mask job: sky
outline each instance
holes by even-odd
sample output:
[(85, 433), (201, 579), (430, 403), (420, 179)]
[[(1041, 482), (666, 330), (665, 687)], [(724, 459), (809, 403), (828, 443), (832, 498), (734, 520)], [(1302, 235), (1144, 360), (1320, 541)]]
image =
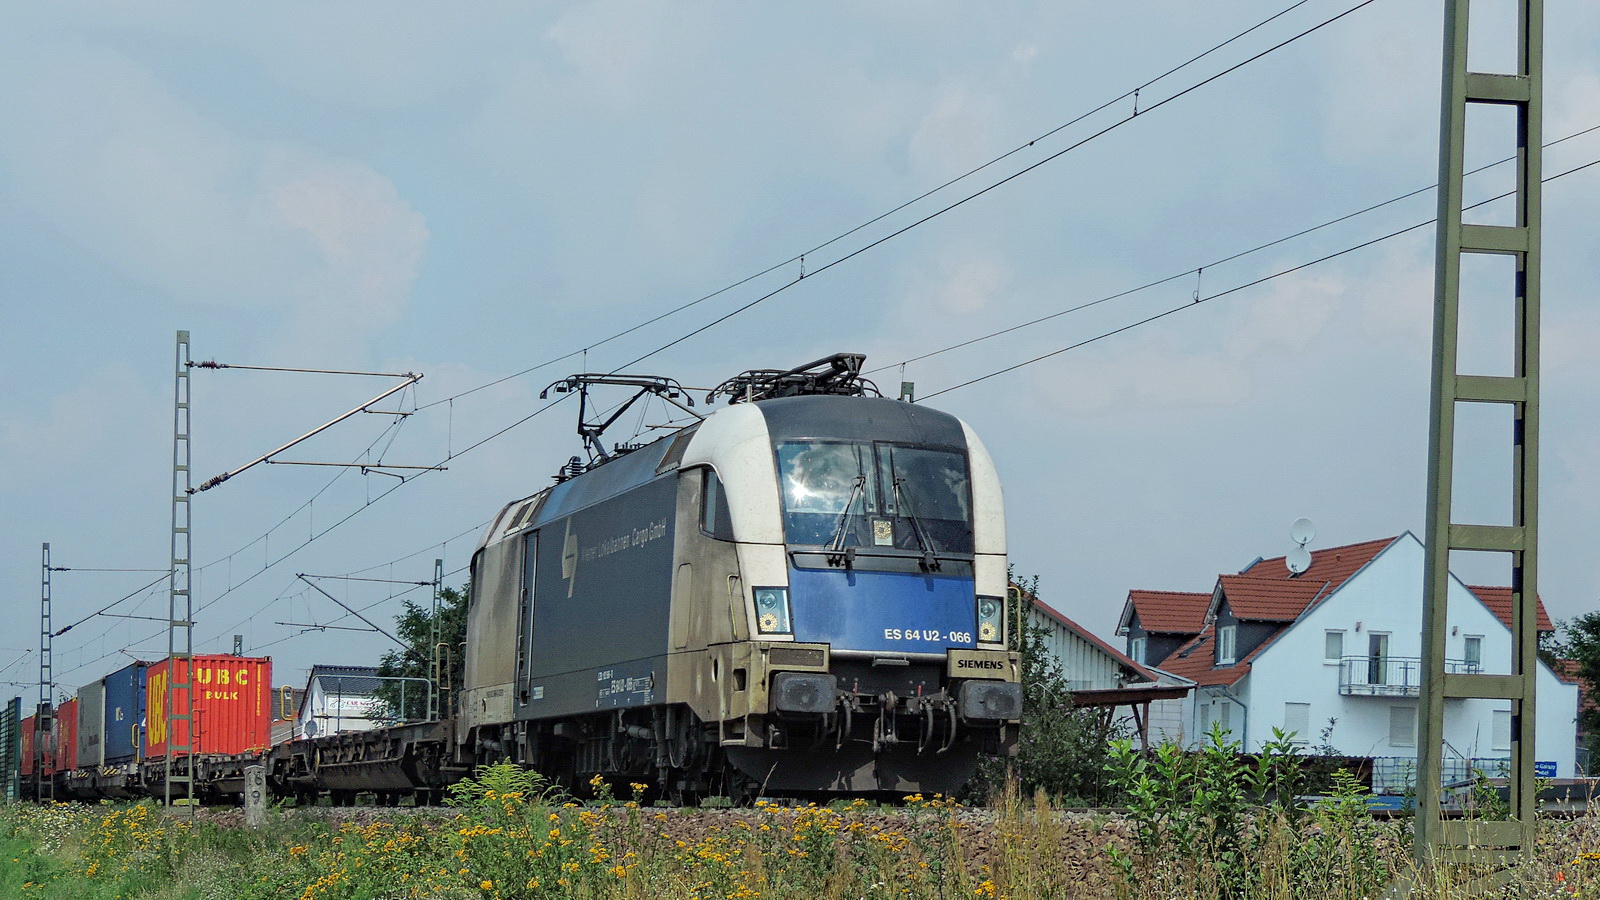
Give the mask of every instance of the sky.
[[(705, 389), (746, 368), (787, 367), (840, 351), (861, 352), (887, 395), (911, 381), (918, 397), (969, 422), (990, 448), (1005, 486), (1011, 561), (1048, 602), (1108, 639), (1129, 589), (1210, 590), (1217, 575), (1287, 551), (1296, 517), (1316, 522), (1314, 549), (1424, 529), (1433, 259), (1431, 225), (1237, 291), (1230, 290), (1433, 218), (1430, 191), (1227, 262), (1238, 253), (1434, 184), (1438, 147), (1441, 4), (1378, 0), (1248, 63), (1359, 1), (970, 3), (200, 3), (153, 1), (9, 4), (0, 18), (0, 460), (0, 683), (0, 694), (36, 695), (41, 543), (53, 557), (54, 627), (83, 621), (55, 640), (55, 679), (67, 690), (167, 648), (161, 623), (123, 616), (165, 617), (165, 593), (139, 590), (159, 574), (88, 569), (165, 569), (169, 555), (174, 332), (191, 332), (193, 358), (231, 364), (424, 375), (382, 408), (413, 415), (357, 415), (280, 458), (444, 467), (443, 471), (260, 465), (192, 500), (197, 650), (273, 655), (278, 683), (300, 683), (312, 663), (371, 664), (390, 645), (295, 575), (379, 578), (313, 580), (343, 603), (386, 626), (407, 598), (426, 603), (435, 558), (459, 585), (480, 531), (503, 503), (537, 492), (579, 447), (571, 402), (537, 414), (543, 387), (572, 372), (623, 369)], [(1540, 590), (1557, 619), (1595, 609), (1600, 588), (1600, 324), (1599, 165), (1545, 186)], [(195, 369), (192, 376), (194, 482), (242, 465), (400, 382), (395, 378)], [(1545, 141), (1600, 126), (1600, 8), (1573, 0), (1547, 2)], [(1508, 419), (1463, 416), (1457, 520), (1494, 521), (1509, 509)], [(1465, 274), (1464, 359), (1479, 372), (1510, 365), (1504, 263), (1473, 260)], [(1473, 68), (1502, 72), (1510, 63), (1510, 2), (1475, 2)], [(1469, 169), (1509, 155), (1510, 124), (1496, 112), (1469, 121)], [(1548, 149), (1547, 176), (1600, 159), (1598, 130)], [(682, 415), (656, 406), (624, 417), (619, 439)], [(1509, 189), (1506, 165), (1471, 178), (1469, 202)], [(985, 334), (1111, 296), (1104, 303), (927, 358)], [(1470, 580), (1505, 579), (1501, 561), (1462, 560)], [(1156, 83), (1156, 76), (1282, 12), (1277, 18)], [(1505, 222), (1505, 201), (1475, 211), (1476, 221)], [(976, 383), (966, 382), (1053, 352), (1052, 357)]]

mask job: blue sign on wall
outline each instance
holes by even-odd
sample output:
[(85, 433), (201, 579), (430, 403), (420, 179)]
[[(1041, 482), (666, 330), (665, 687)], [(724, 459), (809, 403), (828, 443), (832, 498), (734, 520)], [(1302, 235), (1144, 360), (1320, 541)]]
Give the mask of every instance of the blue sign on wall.
[(1556, 778), (1558, 769), (1556, 761), (1536, 761), (1534, 764), (1535, 776), (1541, 778)]

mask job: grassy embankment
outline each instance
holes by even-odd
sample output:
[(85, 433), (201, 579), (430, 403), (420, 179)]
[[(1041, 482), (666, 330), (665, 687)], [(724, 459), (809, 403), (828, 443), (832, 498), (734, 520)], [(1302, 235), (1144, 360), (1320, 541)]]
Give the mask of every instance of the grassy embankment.
[[(1182, 834), (1161, 822), (1059, 814), (1046, 802), (1004, 798), (992, 811), (967, 810), (945, 800), (913, 798), (905, 810), (884, 812), (861, 803), (816, 807), (710, 811), (658, 810), (606, 799), (587, 805), (573, 804), (513, 767), (498, 767), (459, 787), (455, 809), (402, 815), (378, 809), (273, 813), (267, 826), (255, 833), (238, 827), (238, 813), (204, 814), (194, 824), (168, 817), (153, 805), (0, 806), (0, 897), (72, 900), (259, 900), (272, 897), (311, 900), (578, 898), (805, 898), (948, 898), (1365, 897), (1407, 866), (1402, 827), (1352, 815), (1353, 803), (1311, 811), (1293, 823), (1262, 811), (1230, 838), (1207, 832), (1203, 821), (1184, 824)], [(1600, 816), (1544, 824), (1543, 853), (1519, 872), (1517, 896), (1600, 897), (1600, 852)], [(1457, 896), (1469, 873), (1439, 869), (1424, 896)]]

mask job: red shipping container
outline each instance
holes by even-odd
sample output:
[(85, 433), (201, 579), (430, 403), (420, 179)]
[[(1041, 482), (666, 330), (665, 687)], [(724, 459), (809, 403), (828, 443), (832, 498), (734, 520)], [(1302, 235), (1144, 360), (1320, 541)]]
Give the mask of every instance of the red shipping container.
[[(21, 773), (30, 776), (34, 775), (34, 753), (36, 716), (29, 716), (20, 723), (22, 746)], [(53, 736), (48, 731), (43, 735), (44, 743), (44, 753), (43, 774), (48, 775), (52, 774), (57, 770), (53, 754), (55, 743)], [(59, 723), (53, 727), (59, 728)]]
[(35, 716), (29, 716), (21, 721), (20, 726), (22, 747), (21, 752), (21, 775), (31, 776), (34, 771)]
[(56, 709), (55, 758), (54, 771), (69, 771), (77, 768), (78, 699), (74, 698), (59, 704)]
[[(195, 655), (193, 685), (196, 740), (191, 748), (193, 753), (234, 755), (269, 747), (269, 734), (271, 658), (249, 658), (226, 655)], [(153, 663), (146, 669), (146, 720), (144, 751), (147, 758), (162, 758), (167, 754), (169, 741), (181, 745), (189, 742), (189, 724), (181, 720), (169, 723), (167, 718), (174, 707), (181, 710), (186, 704), (185, 689), (168, 690), (171, 683), (187, 681), (187, 665), (180, 660), (175, 678), (169, 670), (175, 661), (167, 659)]]

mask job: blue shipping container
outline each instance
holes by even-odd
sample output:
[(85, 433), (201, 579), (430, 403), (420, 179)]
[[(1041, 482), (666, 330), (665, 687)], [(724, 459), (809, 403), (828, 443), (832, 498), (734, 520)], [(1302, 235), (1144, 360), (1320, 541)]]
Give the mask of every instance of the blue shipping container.
[(142, 747), (146, 720), (146, 699), (145, 670), (149, 664), (145, 662), (136, 662), (107, 676), (104, 680), (105, 688), (105, 726), (104, 737), (105, 763), (109, 765), (132, 761)]

